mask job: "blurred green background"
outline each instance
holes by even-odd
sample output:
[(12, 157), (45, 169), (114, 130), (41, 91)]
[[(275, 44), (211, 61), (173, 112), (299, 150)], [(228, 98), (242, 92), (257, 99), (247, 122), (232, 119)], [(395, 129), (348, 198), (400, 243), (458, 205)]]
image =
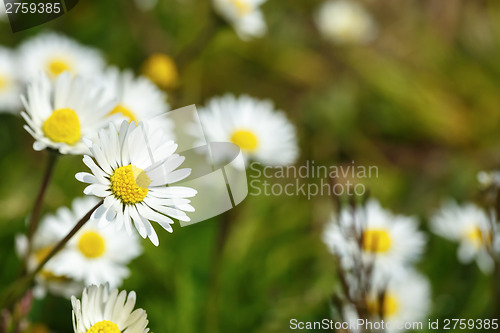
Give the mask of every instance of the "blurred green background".
[[(269, 30), (265, 38), (242, 42), (230, 26), (220, 22), (206, 0), (161, 0), (153, 11), (141, 12), (131, 0), (83, 1), (62, 18), (14, 35), (6, 22), (0, 23), (0, 44), (13, 47), (42, 31), (59, 31), (83, 43), (101, 49), (109, 63), (138, 72), (143, 61), (155, 51), (172, 55), (179, 66), (180, 82), (177, 88), (168, 92), (172, 109), (191, 104), (201, 105), (210, 97), (228, 92), (272, 99), (277, 107), (285, 111), (297, 129), (301, 153), (299, 165), (310, 159), (324, 166), (352, 163), (379, 166), (379, 178), (363, 180), (384, 206), (397, 212), (421, 217), (422, 229), (427, 230), (426, 218), (450, 195), (460, 200), (473, 198), (477, 192), (476, 172), (498, 168), (500, 160), (500, 1), (409, 1), (391, 0), (362, 2), (379, 24), (379, 36), (367, 46), (336, 46), (324, 40), (314, 25), (313, 14), (322, 1), (312, 0), (268, 1), (262, 7)], [(138, 292), (138, 305), (147, 310), (152, 332), (290, 332), (289, 322), (292, 317), (305, 322), (330, 317), (329, 299), (336, 283), (334, 263), (321, 240), (321, 232), (333, 209), (330, 198), (326, 196), (312, 198), (249, 196), (237, 209), (228, 214), (185, 228), (177, 227), (172, 235), (161, 231), (159, 248), (144, 240), (145, 254), (130, 264), (132, 275), (121, 288)], [(17, 276), (19, 263), (14, 250), (14, 234), (25, 231), (25, 219), (31, 208), (42, 174), (46, 154), (32, 150), (32, 139), (22, 127), (24, 122), (19, 116), (0, 114), (0, 285), (5, 286)], [(418, 268), (431, 279), (433, 292), (432, 318), (485, 318), (500, 317), (492, 309), (491, 286), (499, 280), (481, 274), (475, 265), (463, 266), (456, 261), (456, 246), (429, 233), (429, 244)], [(75, 180), (74, 174), (85, 169), (80, 157), (65, 156), (59, 162), (46, 199), (45, 212), (51, 212), (82, 195), (84, 185)], [(46, 323), (55, 332), (71, 332), (71, 306), (68, 300), (50, 297), (35, 304), (31, 319)], [(222, 219), (229, 220), (228, 240), (217, 257)]]

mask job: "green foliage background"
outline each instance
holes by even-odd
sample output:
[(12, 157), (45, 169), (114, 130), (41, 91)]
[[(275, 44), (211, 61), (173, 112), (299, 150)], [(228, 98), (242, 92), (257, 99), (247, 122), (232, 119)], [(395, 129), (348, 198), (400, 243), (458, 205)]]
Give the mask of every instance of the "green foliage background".
[[(193, 104), (201, 105), (210, 97), (228, 92), (272, 99), (279, 109), (284, 110), (297, 128), (301, 151), (299, 165), (310, 159), (321, 165), (359, 164), (379, 166), (379, 178), (364, 180), (372, 194), (386, 206), (397, 212), (421, 217), (422, 229), (427, 230), (426, 219), (444, 198), (473, 199), (477, 192), (476, 172), (496, 168), (500, 163), (500, 3), (496, 1), (409, 1), (389, 0), (364, 2), (381, 26), (378, 38), (368, 46), (335, 46), (322, 39), (313, 23), (313, 13), (322, 1), (312, 0), (268, 1), (263, 8), (269, 31), (265, 38), (242, 42), (232, 29), (215, 16), (208, 0), (160, 1), (154, 11), (140, 12), (131, 0), (82, 0), (76, 8), (61, 18), (30, 30), (12, 34), (6, 22), (1, 25), (0, 44), (14, 47), (27, 38), (45, 30), (58, 31), (103, 51), (109, 63), (138, 71), (145, 58), (155, 51), (172, 55), (178, 63), (181, 77), (180, 85), (168, 94), (172, 108)], [(185, 228), (177, 227), (172, 235), (161, 231), (158, 249), (144, 240), (145, 254), (130, 265), (132, 273), (121, 288), (138, 292), (138, 305), (147, 310), (153, 332), (289, 332), (289, 319), (318, 320), (330, 317), (329, 299), (336, 283), (333, 261), (321, 241), (321, 232), (332, 211), (331, 199), (325, 196), (313, 198), (250, 196), (237, 209), (228, 214)], [(5, 286), (17, 277), (19, 265), (14, 249), (14, 235), (25, 231), (25, 220), (32, 206), (47, 155), (32, 150), (32, 138), (24, 131), (21, 117), (0, 113), (0, 285)], [(432, 318), (485, 318), (500, 317), (492, 308), (492, 288), (499, 278), (483, 276), (474, 265), (464, 266), (457, 263), (454, 245), (429, 234), (429, 245), (419, 268), (431, 279), (433, 290)], [(59, 161), (46, 201), (45, 212), (51, 212), (82, 195), (84, 185), (75, 180), (74, 174), (85, 169), (80, 157), (66, 156)], [(31, 319), (47, 323), (54, 332), (71, 332), (71, 306), (68, 300), (50, 297), (35, 304)], [(222, 219), (229, 219), (230, 225), (227, 242), (219, 259), (215, 256)]]

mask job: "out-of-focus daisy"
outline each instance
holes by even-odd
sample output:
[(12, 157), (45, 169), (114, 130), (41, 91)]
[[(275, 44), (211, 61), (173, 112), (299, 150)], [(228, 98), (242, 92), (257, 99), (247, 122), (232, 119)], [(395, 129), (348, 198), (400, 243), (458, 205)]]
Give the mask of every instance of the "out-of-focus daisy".
[(137, 7), (143, 11), (148, 11), (152, 9), (157, 5), (158, 1), (159, 0), (135, 0), (135, 3)]
[[(82, 281), (77, 281), (65, 275), (59, 275), (54, 272), (55, 268), (54, 261), (60, 253), (50, 259), (44, 267), (35, 277), (35, 286), (33, 289), (33, 293), (36, 298), (43, 298), (48, 293), (59, 296), (69, 298), (73, 295), (81, 292), (85, 286)], [(59, 240), (56, 235), (52, 232), (51, 228), (47, 228), (47, 224), (44, 221), (33, 237), (32, 252), (28, 257), (27, 266), (28, 272), (32, 272), (46, 257)], [(28, 238), (24, 235), (18, 235), (16, 238), (16, 252), (20, 258), (25, 258), (28, 250)]]
[(477, 179), (479, 183), (482, 188), (487, 188), (491, 186), (495, 186), (499, 187), (500, 185), (500, 171), (492, 171), (490, 172), (482, 171), (477, 174)]
[(496, 229), (496, 223), (492, 223), (484, 210), (472, 203), (467, 203), (461, 206), (454, 202), (449, 200), (431, 219), (431, 228), (433, 232), (440, 236), (459, 243), (457, 254), (459, 261), (463, 263), (469, 263), (475, 259), (482, 272), (490, 273), (494, 267), (494, 263), (491, 257), (491, 251), (498, 252), (498, 245), (494, 244)]
[(178, 82), (178, 71), (174, 60), (170, 57), (164, 54), (159, 53), (155, 53), (148, 57), (142, 67), (142, 73), (158, 86), (163, 89), (167, 89), (172, 88), (176, 86)]
[[(427, 279), (413, 270), (404, 270), (393, 276), (391, 280), (382, 282), (373, 285), (367, 293), (367, 297), (364, 301), (368, 311), (366, 319), (373, 322), (384, 320), (386, 329), (385, 331), (389, 333), (393, 333), (405, 331), (402, 327), (407, 323), (419, 322), (425, 319), (430, 307), (431, 302), (430, 291), (430, 285)], [(356, 324), (360, 316), (355, 306), (351, 303), (344, 303), (342, 310), (343, 320), (354, 324), (348, 332), (357, 333), (361, 331)]]
[[(412, 270), (406, 270), (401, 273), (394, 275), (388, 282), (378, 285), (375, 284), (372, 289), (368, 294), (366, 301), (367, 309), (372, 316), (377, 317), (382, 314), (382, 318), (385, 322), (389, 322), (392, 327), (386, 331), (390, 333), (404, 331), (398, 328), (407, 323), (417, 322), (425, 319), (430, 307), (430, 285), (427, 279), (416, 272)], [(384, 296), (380, 298), (381, 292)]]
[(294, 128), (283, 112), (275, 110), (271, 101), (255, 99), (245, 95), (238, 98), (231, 95), (227, 95), (211, 99), (204, 108), (200, 109), (199, 116), (208, 141), (215, 142), (232, 142), (240, 147), (245, 157), (269, 165), (288, 165), (294, 163), (298, 154), (297, 140)]
[[(104, 76), (104, 81), (106, 92), (110, 98), (116, 99), (116, 104), (109, 115), (120, 115), (121, 119), (125, 119), (130, 122), (134, 121), (136, 124), (142, 121), (148, 120), (165, 113), (169, 110), (169, 106), (166, 100), (167, 96), (153, 84), (150, 80), (145, 77), (135, 77), (131, 71), (125, 71), (121, 72), (116, 68), (109, 68)], [(172, 130), (172, 125), (166, 117), (159, 117), (149, 124), (155, 128), (159, 127), (170, 134)]]
[(82, 75), (90, 77), (101, 73), (105, 65), (104, 61), (99, 51), (81, 45), (77, 42), (63, 35), (54, 33), (46, 33), (36, 36), (22, 43), (19, 48), (20, 62), (22, 64), (19, 68), (25, 80), (29, 82), (34, 77), (43, 72), (47, 74), (49, 78), (54, 79), (63, 72), (67, 71), (75, 75)]
[(375, 23), (370, 14), (359, 4), (353, 1), (341, 0), (328, 0), (320, 6), (315, 18), (317, 26), (322, 35), (333, 42), (341, 44), (345, 43), (360, 44), (371, 41), (375, 36), (377, 32), (377, 28)]
[(92, 285), (84, 290), (81, 301), (74, 296), (71, 298), (72, 306), (73, 327), (75, 333), (96, 333), (100, 332), (113, 333), (127, 332), (128, 333), (145, 333), (149, 332), (147, 316), (146, 312), (142, 309), (134, 309), (136, 299), (136, 295), (134, 291), (129, 292), (123, 291), (119, 292), (116, 288), (110, 292), (107, 285), (100, 285), (99, 287)]
[(48, 148), (58, 149), (61, 154), (83, 154), (89, 151), (81, 139), (84, 137), (93, 138), (97, 133), (98, 129), (106, 125), (110, 120), (108, 116), (115, 102), (104, 98), (102, 92), (96, 89), (93, 82), (78, 76), (74, 77), (67, 71), (58, 77), (53, 84), (45, 75), (41, 75), (27, 86), (27, 96), (22, 98), (26, 111), (21, 114), (28, 124), (23, 127), (36, 139), (32, 147), (36, 150), (42, 150)]
[(83, 172), (76, 175), (77, 180), (90, 184), (83, 192), (88, 195), (93, 195), (104, 198), (104, 204), (94, 212), (93, 218), (99, 219), (103, 222), (113, 222), (118, 231), (124, 225), (128, 233), (132, 232), (132, 221), (140, 235), (145, 239), (146, 235), (155, 245), (160, 244), (157, 235), (150, 221), (156, 222), (166, 230), (172, 232), (173, 217), (182, 221), (191, 221), (184, 211), (195, 211), (187, 198), (195, 195), (196, 191), (190, 188), (170, 185), (189, 176), (191, 169), (177, 169), (183, 162), (185, 158), (174, 153), (178, 146), (171, 140), (166, 140), (164, 134), (160, 131), (149, 131), (143, 122), (136, 126), (134, 122), (130, 123), (123, 121), (118, 132), (113, 123), (99, 132), (99, 138), (94, 142), (88, 142), (88, 146), (95, 160), (88, 156), (84, 156), (83, 162), (91, 169), (92, 174)]
[(18, 67), (13, 53), (8, 49), (0, 47), (0, 112), (6, 111), (9, 112), (19, 112), (21, 108), (21, 101), (20, 97), (22, 88), (17, 73)]
[[(85, 285), (107, 283), (112, 287), (118, 287), (124, 278), (128, 277), (129, 271), (126, 265), (132, 260), (142, 253), (137, 234), (128, 235), (125, 230), (115, 230), (109, 227), (99, 228), (97, 220), (90, 219), (70, 240), (65, 247), (52, 262), (51, 266), (54, 273), (59, 276), (66, 276), (78, 281), (83, 281)], [(94, 197), (77, 198), (73, 202), (71, 210), (64, 207), (59, 209), (55, 215), (46, 217), (42, 223), (44, 228), (49, 230), (59, 240), (63, 239), (80, 219), (98, 203), (98, 199)]]
[(215, 11), (225, 19), (232, 25), (239, 37), (243, 40), (247, 40), (254, 37), (260, 37), (264, 35), (267, 29), (265, 21), (261, 11), (259, 7), (267, 0), (212, 0), (214, 5)]
[(339, 257), (346, 269), (352, 268), (355, 258), (360, 252), (364, 263), (373, 263), (380, 272), (389, 272), (400, 269), (420, 256), (423, 251), (425, 243), (425, 238), (422, 232), (418, 231), (418, 226), (416, 218), (399, 215), (395, 215), (388, 211), (383, 209), (376, 200), (370, 199), (364, 207), (359, 207), (353, 211), (349, 208), (342, 209), (338, 222), (335, 217), (325, 229), (324, 240), (331, 252)]
[(0, 2), (0, 21), (5, 21), (7, 18), (7, 16), (5, 4), (3, 0), (1, 1)]

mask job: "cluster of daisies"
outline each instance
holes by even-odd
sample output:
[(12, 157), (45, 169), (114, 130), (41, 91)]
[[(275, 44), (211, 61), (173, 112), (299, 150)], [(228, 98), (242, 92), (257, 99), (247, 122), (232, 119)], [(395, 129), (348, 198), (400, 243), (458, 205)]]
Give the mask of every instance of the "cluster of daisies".
[[(144, 310), (133, 310), (135, 294), (118, 293), (116, 289), (130, 273), (127, 265), (142, 253), (139, 235), (158, 246), (157, 225), (171, 233), (176, 220), (187, 222), (195, 208), (190, 203), (198, 190), (181, 185), (191, 174), (191, 169), (183, 166), (185, 160), (176, 143), (178, 137), (189, 134), (190, 124), (181, 128), (168, 116), (170, 108), (165, 89), (173, 86), (177, 74), (174, 63), (166, 55), (154, 54), (143, 65), (143, 75), (107, 66), (100, 52), (59, 34), (45, 33), (24, 41), (16, 51), (1, 49), (0, 74), (0, 101), (2, 109), (19, 114), (26, 122), (25, 128), (34, 139), (33, 150), (48, 152), (50, 162), (67, 155), (81, 155), (88, 170), (75, 174), (76, 180), (87, 184), (83, 197), (74, 199), (70, 207), (61, 207), (53, 214), (45, 216), (38, 223), (36, 213), (29, 218), (29, 235), (18, 235), (16, 242), (17, 252), (24, 261), (26, 276), (32, 276), (35, 282), (34, 295), (40, 297), (50, 293), (72, 299), (75, 332), (147, 332), (147, 319)], [(298, 154), (295, 130), (283, 112), (275, 109), (272, 102), (245, 96), (224, 95), (210, 99), (198, 114), (206, 133), (201, 132), (193, 139), (205, 142), (230, 142), (239, 147), (246, 161), (256, 161), (269, 165), (284, 165), (294, 163)], [(75, 299), (83, 291), (81, 302)]]
[(347, 322), (354, 322), (360, 318), (389, 323), (387, 332), (397, 332), (403, 323), (423, 320), (428, 311), (430, 302), (430, 286), (428, 280), (416, 271), (413, 265), (423, 253), (426, 241), (424, 234), (418, 230), (417, 218), (394, 214), (382, 208), (376, 200), (371, 199), (361, 205), (349, 204), (334, 215), (324, 231), (324, 242), (337, 260), (341, 287), (334, 298), (339, 310), (335, 315)]
[[(373, 198), (361, 204), (351, 202), (334, 215), (324, 230), (323, 239), (329, 250), (336, 258), (340, 287), (336, 289), (333, 299), (333, 317), (348, 322), (354, 322), (360, 318), (388, 323), (386, 332), (395, 332), (404, 331), (404, 323), (422, 321), (428, 312), (430, 304), (430, 286), (428, 280), (413, 267), (424, 251), (426, 237), (418, 228), (417, 218), (400, 215), (396, 215), (385, 209)], [(439, 236), (458, 243), (457, 257), (461, 263), (468, 264), (475, 260), (482, 273), (491, 274), (499, 263), (500, 245), (500, 236), (495, 207), (500, 190), (499, 172), (480, 172), (478, 177), (484, 197), (483, 206), (470, 202), (459, 204), (453, 200), (447, 200), (429, 219), (429, 227), (432, 232)]]

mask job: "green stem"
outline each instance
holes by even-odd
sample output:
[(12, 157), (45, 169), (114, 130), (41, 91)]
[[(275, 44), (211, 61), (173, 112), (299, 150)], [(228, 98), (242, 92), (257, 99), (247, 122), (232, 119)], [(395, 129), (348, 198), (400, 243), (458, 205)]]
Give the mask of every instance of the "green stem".
[(85, 216), (81, 218), (73, 228), (51, 251), (38, 265), (33, 271), (23, 277), (19, 280), (14, 282), (7, 290), (7, 292), (1, 303), (0, 309), (11, 309), (19, 299), (27, 290), (31, 285), (34, 278), (43, 268), (47, 262), (59, 252), (68, 242), (84, 225), (89, 219), (96, 209), (104, 203), (101, 200), (97, 205), (92, 208)]
[(28, 248), (26, 254), (26, 261), (29, 256), (31, 252), (32, 248), (32, 240), (35, 233), (38, 227), (39, 222), (41, 214), (43, 203), (46, 191), (51, 180), (59, 154), (57, 151), (52, 150), (48, 150), (48, 154), (49, 154), (45, 171), (39, 191), (29, 220), (28, 227)]

